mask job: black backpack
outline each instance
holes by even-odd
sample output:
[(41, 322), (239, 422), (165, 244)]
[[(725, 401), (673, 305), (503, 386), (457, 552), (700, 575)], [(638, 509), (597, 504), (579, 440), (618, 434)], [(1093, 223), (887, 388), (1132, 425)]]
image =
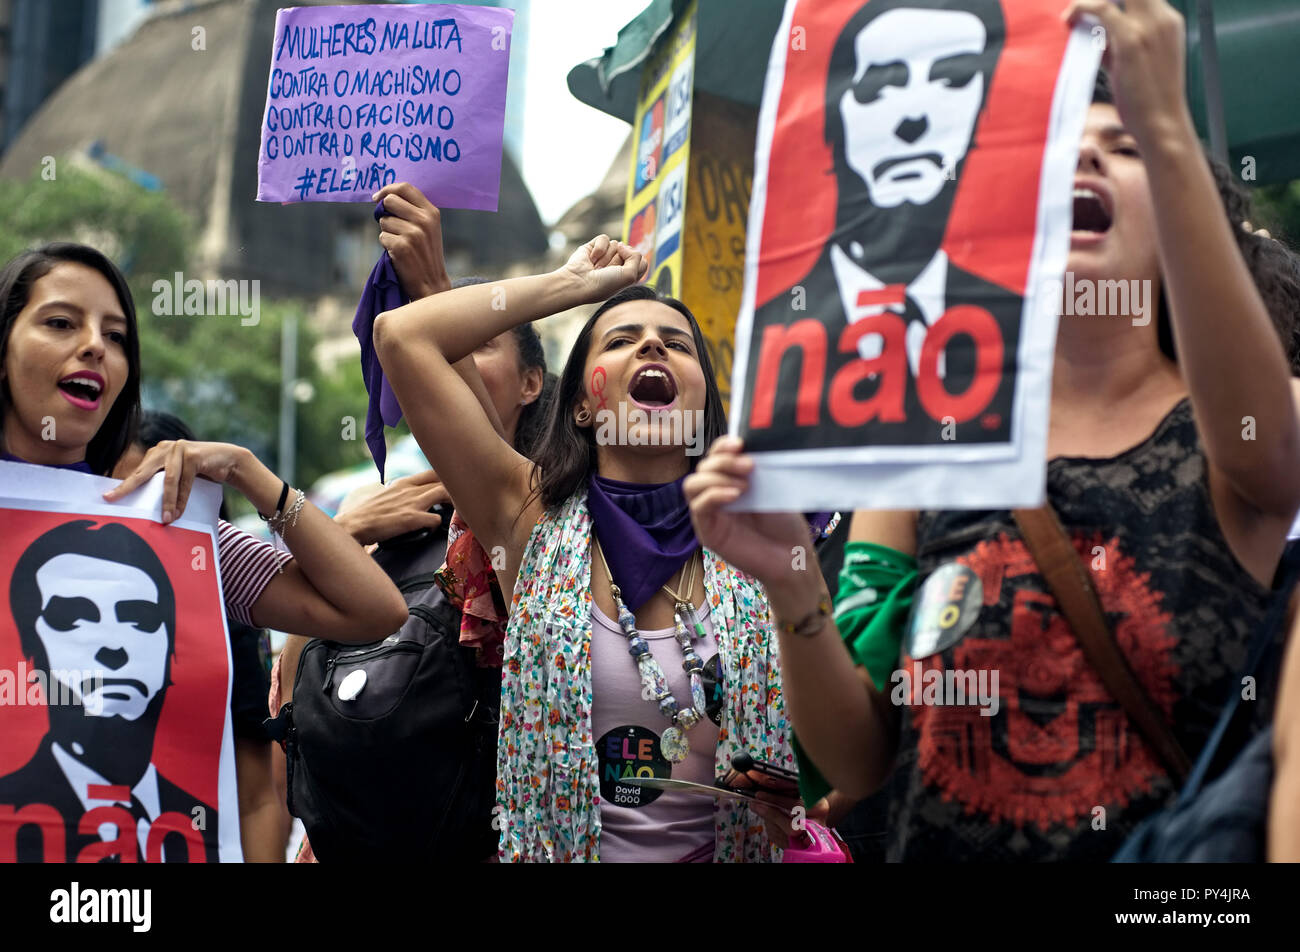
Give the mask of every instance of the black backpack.
[[(1158, 862), (1263, 862), (1266, 857), (1266, 831), (1273, 776), (1272, 727), (1259, 731), (1243, 745), (1224, 742), (1241, 718), (1241, 679), (1237, 681), (1213, 731), (1174, 805), (1143, 820), (1111, 861), (1119, 863)], [(1277, 574), (1284, 579), (1265, 618), (1254, 638), (1242, 677), (1274, 669), (1285, 640), (1286, 609), (1300, 569), (1300, 542), (1289, 542)], [(1239, 750), (1230, 765), (1209, 782), (1226, 751)]]
[(346, 645), (317, 639), (309, 642), (300, 657), (293, 698), (269, 724), (275, 738), (285, 742), (289, 812), (302, 820), (315, 855), (323, 862), (412, 860), (481, 861), (495, 854), (498, 834), (493, 830), (497, 720), (501, 669), (476, 667), (473, 649), (459, 645), (460, 612), (447, 599), (433, 576), (445, 557), (446, 531), (383, 545), (374, 555), (402, 592), (409, 606), (409, 619), (395, 634), (369, 645)]

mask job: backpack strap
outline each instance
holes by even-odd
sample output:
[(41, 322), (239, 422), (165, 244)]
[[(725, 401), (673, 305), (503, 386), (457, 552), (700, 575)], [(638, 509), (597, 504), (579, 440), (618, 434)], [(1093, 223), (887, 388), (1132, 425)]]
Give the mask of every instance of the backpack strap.
[(1230, 687), (1229, 696), (1179, 798), (1179, 803), (1190, 801), (1200, 792), (1220, 746), (1242, 702), (1241, 681), (1257, 672), (1265, 656), (1273, 644), (1276, 632), (1284, 624), (1291, 594), (1300, 574), (1300, 540), (1288, 541), (1276, 573), (1283, 579), (1275, 593), (1267, 615), (1254, 635), (1246, 663), (1239, 673), (1238, 680)]
[(1137, 679), (1117, 643), (1086, 569), (1049, 502), (1037, 509), (1016, 509), (1012, 514), (1029, 549), (1088, 660), (1112, 695), (1176, 781), (1180, 785), (1189, 774), (1191, 761), (1159, 709)]

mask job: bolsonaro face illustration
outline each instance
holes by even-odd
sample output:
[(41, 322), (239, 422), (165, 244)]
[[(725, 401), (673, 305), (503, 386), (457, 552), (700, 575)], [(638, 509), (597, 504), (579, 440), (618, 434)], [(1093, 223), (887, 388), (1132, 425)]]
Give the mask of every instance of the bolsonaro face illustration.
[(133, 785), (150, 765), (155, 732), (166, 695), (176, 634), (176, 615), (174, 589), (157, 554), (140, 536), (121, 524), (96, 525), (88, 520), (69, 521), (41, 535), (24, 551), (15, 566), (10, 585), (10, 602), (24, 653), (54, 681), (61, 681), (81, 703), (49, 706), (49, 738), (109, 781)]
[(157, 582), (136, 565), (74, 553), (56, 554), (36, 570), (35, 577), (42, 608), (33, 626), (54, 678), (61, 672), (97, 672), (99, 676), (66, 685), (87, 713), (136, 721), (165, 686), (168, 651), (171, 633)]
[[(844, 161), (860, 176), (872, 203), (879, 208), (893, 208), (904, 202), (921, 205), (933, 202), (968, 151), (985, 91), (984, 59), (989, 31), (981, 19), (969, 11), (898, 8), (884, 12), (861, 28), (853, 38), (854, 67), (851, 84), (836, 104), (844, 128)], [(896, 53), (901, 37), (928, 36), (926, 45), (901, 58)]]

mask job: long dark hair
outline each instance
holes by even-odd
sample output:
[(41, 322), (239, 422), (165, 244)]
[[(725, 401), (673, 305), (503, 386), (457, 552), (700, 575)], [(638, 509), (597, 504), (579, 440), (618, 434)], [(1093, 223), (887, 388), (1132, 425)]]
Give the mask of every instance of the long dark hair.
[[(544, 432), (534, 460), (532, 499), (539, 498), (547, 508), (559, 505), (583, 487), (596, 467), (597, 457), (594, 427), (579, 427), (574, 418), (574, 409), (582, 395), (582, 380), (595, 323), (610, 309), (631, 301), (654, 301), (672, 308), (687, 319), (706, 384), (706, 397), (703, 426), (705, 448), (726, 432), (726, 415), (705, 338), (693, 314), (680, 300), (666, 296), (646, 285), (634, 285), (619, 292), (601, 304), (583, 326), (566, 361), (549, 408)], [(692, 471), (698, 458), (689, 458)]]
[[(127, 380), (100, 428), (88, 445), (85, 460), (95, 474), (108, 475), (120, 457), (134, 440), (140, 412), (140, 349), (138, 327), (132, 295), (122, 272), (102, 253), (86, 245), (58, 242), (23, 252), (8, 262), (0, 273), (0, 369), (4, 366), (11, 334), (18, 315), (28, 304), (34, 284), (61, 263), (78, 263), (102, 274), (114, 289), (127, 324), (125, 347), (128, 366)], [(7, 379), (0, 383), (0, 425), (13, 402)]]
[(548, 371), (544, 349), (538, 333), (532, 324), (521, 324), (512, 329), (518, 353), (518, 364), (521, 374), (533, 369), (538, 369), (543, 373), (542, 388), (537, 399), (522, 408), (516, 428), (514, 448), (522, 455), (530, 459), (542, 435), (548, 410), (556, 389), (557, 377)]
[[(1300, 260), (1280, 242), (1246, 230), (1243, 223), (1259, 221), (1252, 215), (1250, 194), (1236, 179), (1230, 169), (1206, 152), (1206, 157), (1226, 216), (1237, 245), (1283, 345), (1293, 373), (1300, 373), (1300, 342), (1297, 338), (1297, 317), (1300, 313)], [(1177, 361), (1172, 322), (1162, 276), (1157, 308), (1157, 331), (1160, 350), (1172, 361)], [(1092, 97), (1093, 104), (1115, 105), (1115, 100), (1108, 74), (1103, 70), (1098, 73)]]
[[(512, 332), (517, 352), (518, 365), (521, 375), (532, 369), (539, 369), (543, 376), (542, 388), (537, 399), (522, 408), (517, 425), (513, 445), (515, 450), (523, 456), (530, 458), (543, 429), (547, 410), (556, 387), (556, 376), (549, 372), (543, 344), (534, 326), (530, 323), (516, 326)], [(452, 281), (452, 289), (490, 283), (490, 279), (479, 276), (466, 276)]]

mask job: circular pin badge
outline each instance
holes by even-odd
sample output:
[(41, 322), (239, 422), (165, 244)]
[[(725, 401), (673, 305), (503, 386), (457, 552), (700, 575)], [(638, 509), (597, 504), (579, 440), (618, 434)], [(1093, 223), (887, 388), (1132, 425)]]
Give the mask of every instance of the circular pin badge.
[(337, 690), (337, 697), (343, 701), (350, 701), (356, 698), (364, 688), (367, 680), (367, 672), (363, 669), (358, 669), (349, 673), (340, 683)]
[(664, 791), (618, 781), (630, 778), (652, 778), (669, 779), (672, 775), (672, 766), (661, 753), (659, 735), (647, 728), (636, 725), (624, 725), (606, 732), (596, 743), (601, 798), (605, 802), (624, 807), (639, 808), (656, 800)]
[(965, 566), (955, 563), (948, 563), (933, 571), (916, 593), (908, 629), (906, 651), (912, 659), (922, 659), (943, 651), (957, 642), (970, 628), (978, 616), (983, 604), (983, 588), (979, 576)]

